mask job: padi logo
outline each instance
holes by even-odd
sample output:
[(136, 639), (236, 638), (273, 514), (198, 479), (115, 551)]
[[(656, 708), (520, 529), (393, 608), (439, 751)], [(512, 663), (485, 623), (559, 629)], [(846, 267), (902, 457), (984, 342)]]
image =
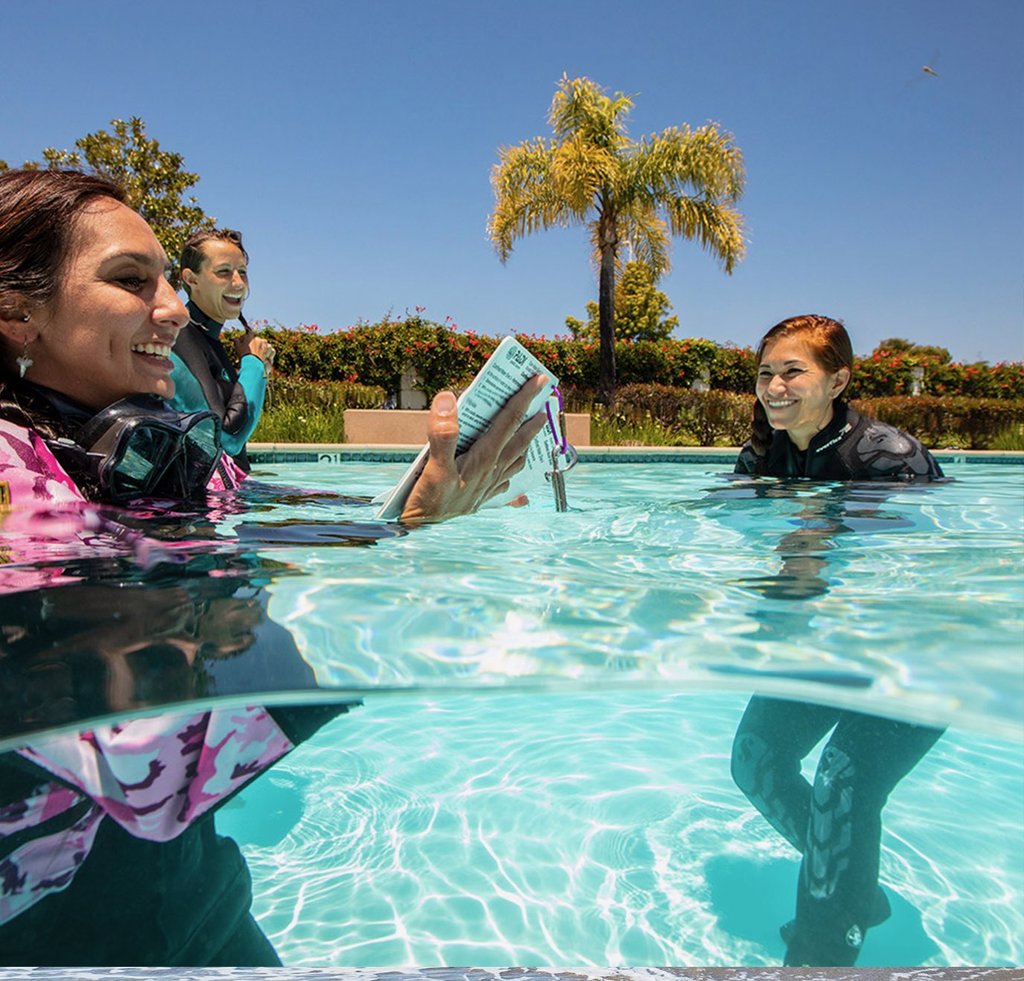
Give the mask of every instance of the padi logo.
[(523, 367), (527, 362), (529, 356), (528, 352), (520, 348), (511, 348), (508, 353), (510, 361), (514, 363), (518, 367)]

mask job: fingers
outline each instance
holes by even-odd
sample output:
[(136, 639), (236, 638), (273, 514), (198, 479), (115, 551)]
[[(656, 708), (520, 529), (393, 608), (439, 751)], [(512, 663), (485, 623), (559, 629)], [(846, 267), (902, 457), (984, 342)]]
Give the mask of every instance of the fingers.
[(427, 435), (431, 458), (440, 463), (445, 463), (448, 469), (454, 470), (454, 462), (459, 430), (456, 399), (453, 393), (445, 391), (437, 394), (432, 401), (428, 415)]
[(513, 461), (517, 458), (522, 458), (524, 466), (526, 451), (533, 439), (540, 433), (547, 421), (544, 412), (539, 412), (523, 422), (519, 428), (509, 439), (501, 453), (500, 459)]
[(487, 436), (493, 436), (495, 442), (501, 447), (507, 445), (520, 428), (520, 424), (534, 398), (543, 390), (549, 379), (545, 375), (539, 374), (526, 381), (495, 416), (488, 430)]

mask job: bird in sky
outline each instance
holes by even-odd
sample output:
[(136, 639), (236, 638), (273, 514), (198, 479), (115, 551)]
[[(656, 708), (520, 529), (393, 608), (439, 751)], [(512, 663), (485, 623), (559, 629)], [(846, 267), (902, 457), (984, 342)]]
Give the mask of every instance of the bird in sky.
[(934, 77), (939, 77), (938, 73), (935, 69), (928, 65), (922, 65), (921, 71), (925, 74)]

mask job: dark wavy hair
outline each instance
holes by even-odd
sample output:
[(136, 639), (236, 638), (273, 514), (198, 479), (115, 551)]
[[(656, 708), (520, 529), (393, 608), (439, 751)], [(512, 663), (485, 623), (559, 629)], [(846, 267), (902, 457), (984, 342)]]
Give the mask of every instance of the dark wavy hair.
[[(21, 306), (40, 307), (50, 303), (56, 296), (63, 270), (74, 242), (78, 219), (85, 207), (96, 198), (108, 198), (123, 203), (126, 197), (119, 186), (103, 178), (70, 170), (10, 170), (0, 174), (0, 316), (10, 320), (21, 313)], [(6, 342), (0, 341), (0, 377), (10, 377), (12, 373)]]
[[(831, 374), (846, 366), (852, 373), (854, 358), (851, 341), (845, 328), (840, 321), (825, 316), (809, 314), (788, 318), (769, 329), (762, 338), (756, 351), (756, 364), (760, 365), (766, 348), (771, 343), (781, 338), (797, 338), (807, 345), (819, 366)], [(773, 432), (768, 420), (767, 414), (760, 400), (755, 400), (751, 437), (751, 446), (757, 456), (764, 459), (771, 443)]]
[(126, 197), (119, 186), (103, 178), (74, 171), (13, 170), (0, 173), (0, 310), (5, 310), (15, 296), (42, 305), (53, 299), (57, 290), (59, 276), (72, 245), (78, 217), (86, 204), (97, 197), (107, 197), (123, 203)]

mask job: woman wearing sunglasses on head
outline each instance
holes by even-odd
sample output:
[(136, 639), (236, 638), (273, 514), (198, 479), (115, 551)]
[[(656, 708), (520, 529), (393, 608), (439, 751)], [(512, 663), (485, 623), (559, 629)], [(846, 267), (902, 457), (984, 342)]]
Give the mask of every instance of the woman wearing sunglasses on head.
[[(249, 706), (125, 720), (71, 735), (39, 737), (0, 758), (0, 963), (44, 965), (273, 965), (280, 962), (249, 912), (250, 876), (236, 844), (216, 834), (212, 818), (218, 807), (344, 708), (325, 706), (267, 709)], [(202, 499), (208, 490), (231, 489), (241, 473), (219, 450), (219, 421), (210, 413), (175, 414), (163, 401), (174, 394), (170, 353), (189, 315), (165, 277), (167, 258), (146, 222), (123, 203), (122, 191), (104, 180), (74, 172), (10, 171), (0, 175), (0, 515), (5, 515), (4, 558), (16, 564), (0, 583), (9, 592), (48, 585), (38, 577), (52, 574), (65, 584), (68, 574), (51, 566), (19, 580), (19, 539), (9, 534), (20, 516), (35, 511), (87, 513), (90, 503), (127, 503), (140, 498)], [(537, 375), (515, 395), (471, 451), (455, 458), (458, 422), (452, 393), (436, 396), (428, 422), (431, 455), (401, 514), (407, 526), (467, 513), (506, 488), (544, 417), (520, 420), (546, 379)], [(7, 648), (22, 640), (0, 630), (0, 667), (14, 656)], [(40, 624), (53, 623), (46, 598), (59, 590), (43, 590)]]

